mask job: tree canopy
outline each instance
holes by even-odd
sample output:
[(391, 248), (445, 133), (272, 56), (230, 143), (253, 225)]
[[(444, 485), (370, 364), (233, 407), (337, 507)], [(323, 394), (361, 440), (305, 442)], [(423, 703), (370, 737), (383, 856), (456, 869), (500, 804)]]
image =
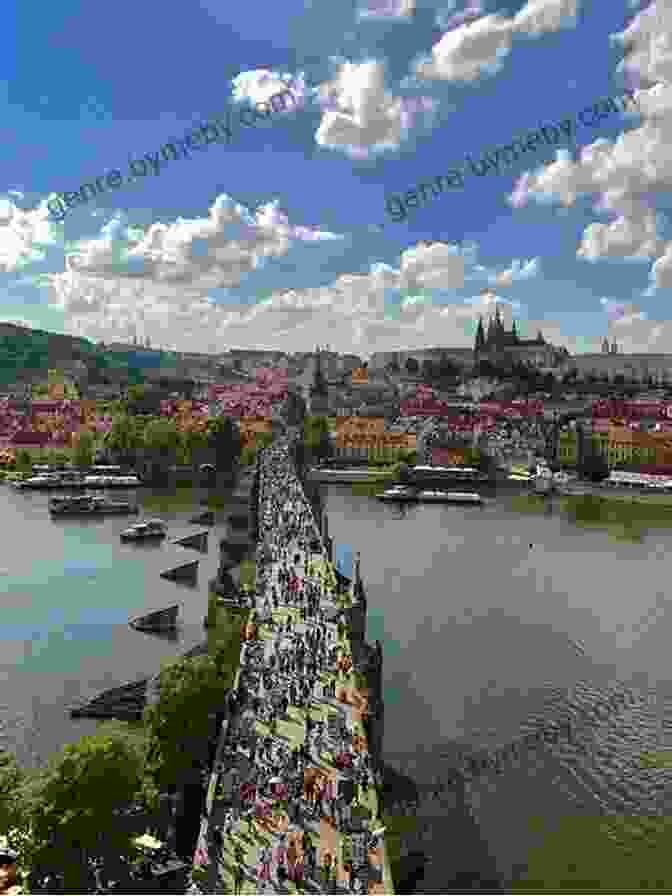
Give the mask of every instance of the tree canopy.
[(48, 766), (26, 777), (20, 789), (21, 818), (25, 819), (29, 834), (26, 859), (31, 867), (61, 871), (65, 876), (66, 892), (85, 892), (88, 888), (88, 860), (95, 857), (106, 859), (130, 853), (131, 847), (128, 830), (119, 824), (118, 813), (130, 805), (142, 790), (143, 752), (141, 741), (127, 736), (119, 728), (102, 728), (96, 735), (82, 737), (77, 743), (68, 745), (49, 762)]
[(175, 791), (182, 780), (207, 759), (208, 741), (211, 730), (211, 714), (223, 705), (227, 689), (226, 684), (218, 674), (213, 658), (206, 657), (185, 658), (164, 668), (159, 678), (159, 698), (157, 703), (146, 708), (145, 716), (148, 732), (147, 772), (154, 780), (158, 790)]

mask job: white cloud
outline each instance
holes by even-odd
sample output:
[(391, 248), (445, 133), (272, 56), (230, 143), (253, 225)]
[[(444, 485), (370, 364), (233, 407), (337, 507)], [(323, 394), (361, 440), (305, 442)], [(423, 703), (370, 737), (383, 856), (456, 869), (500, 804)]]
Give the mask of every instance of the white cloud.
[(490, 281), (493, 285), (502, 288), (511, 287), (514, 281), (531, 279), (537, 276), (540, 272), (540, 258), (535, 258), (523, 263), (518, 259), (514, 259), (510, 267), (502, 271), (491, 276)]
[(586, 228), (577, 255), (588, 260), (594, 260), (605, 256), (649, 258), (656, 255), (663, 245), (663, 241), (658, 236), (656, 214), (649, 211), (644, 211), (640, 214), (633, 214), (629, 217), (622, 215), (609, 224), (593, 223)]
[(530, 0), (513, 19), (496, 13), (471, 20), (482, 11), (479, 0), (475, 0), (460, 13), (442, 14), (437, 18), (440, 26), (449, 29), (432, 48), (430, 57), (416, 62), (415, 73), (418, 78), (473, 82), (485, 74), (495, 74), (502, 68), (504, 61), (511, 51), (513, 34), (521, 34), (534, 37), (563, 28), (575, 26), (580, 0)]
[(385, 64), (376, 60), (358, 64), (347, 62), (340, 66), (336, 77), (333, 81), (322, 84), (319, 90), (323, 116), (315, 137), (318, 145), (343, 151), (353, 158), (367, 158), (373, 153), (397, 148), (415, 124), (434, 109), (436, 103), (428, 97), (395, 97), (385, 90)]
[(259, 69), (242, 72), (232, 80), (232, 97), (234, 102), (251, 104), (268, 103), (271, 97), (288, 89), (290, 90), (295, 102), (286, 105), (286, 111), (289, 112), (296, 108), (302, 108), (315, 94), (315, 88), (309, 88), (302, 73), (296, 76), (286, 73), (275, 73), (266, 69)]
[(415, 9), (415, 0), (365, 0), (363, 6), (358, 9), (357, 14), (358, 20), (369, 18), (378, 18), (407, 19), (413, 16)]
[(575, 26), (580, 0), (530, 0), (513, 19), (513, 28), (516, 32), (537, 36), (543, 33), (556, 31), (562, 28)]
[(42, 261), (45, 257), (44, 247), (63, 244), (63, 226), (49, 219), (49, 211), (44, 200), (36, 209), (25, 211), (16, 206), (12, 199), (3, 199), (0, 209), (0, 271), (11, 272), (21, 270), (36, 261)]
[(489, 15), (447, 32), (431, 50), (431, 59), (418, 61), (415, 66), (415, 74), (419, 78), (465, 81), (475, 81), (485, 72), (494, 73), (500, 69), (504, 58), (510, 53), (512, 28), (511, 20), (498, 15)]
[(654, 258), (651, 270), (652, 290), (672, 286), (672, 244), (664, 242), (659, 233), (655, 207), (657, 196), (668, 192), (672, 186), (672, 24), (672, 4), (666, 1), (651, 5), (637, 15), (624, 31), (613, 36), (613, 41), (623, 47), (625, 57), (618, 67), (631, 85), (642, 85), (635, 93), (641, 120), (640, 126), (622, 134), (614, 141), (600, 139), (583, 149), (575, 162), (565, 153), (553, 163), (535, 172), (526, 172), (518, 182), (510, 198), (513, 207), (521, 207), (532, 201), (543, 202), (554, 199), (568, 207), (574, 205), (580, 196), (594, 196), (596, 210), (611, 215), (610, 223), (592, 222), (585, 230), (577, 252), (578, 256), (593, 261), (603, 257), (638, 258)]
[(290, 225), (273, 202), (252, 215), (225, 197), (218, 197), (207, 218), (154, 224), (144, 232), (131, 231), (114, 218), (94, 240), (80, 241), (71, 248), (64, 273), (47, 275), (55, 305), (65, 313), (67, 331), (106, 341), (127, 337), (134, 327), (141, 338), (149, 337), (153, 345), (205, 352), (211, 346), (274, 347), (287, 351), (306, 351), (326, 341), (338, 350), (368, 352), (439, 344), (468, 346), (473, 344), (473, 321), (483, 306), (481, 302), (471, 305), (456, 298), (466, 282), (465, 267), (475, 261), (475, 247), (458, 247), (442, 243), (419, 243), (401, 253), (397, 267), (375, 262), (367, 273), (342, 273), (328, 285), (280, 291), (253, 305), (218, 304), (209, 296), (212, 286), (236, 284), (263, 259), (287, 255), (293, 246), (333, 239), (335, 235)]

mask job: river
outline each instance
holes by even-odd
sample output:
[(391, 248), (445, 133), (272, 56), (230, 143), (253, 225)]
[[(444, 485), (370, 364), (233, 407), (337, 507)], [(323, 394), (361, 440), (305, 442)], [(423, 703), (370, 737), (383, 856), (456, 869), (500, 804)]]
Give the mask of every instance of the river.
[[(95, 720), (70, 720), (67, 708), (105, 689), (154, 674), (164, 661), (199, 643), (206, 636), (202, 624), (207, 608), (207, 584), (218, 565), (218, 538), (226, 530), (224, 525), (212, 527), (206, 555), (168, 544), (171, 535), (196, 529), (187, 520), (198, 508), (156, 509), (155, 505), (137, 517), (160, 517), (169, 524), (169, 537), (161, 544), (123, 544), (118, 533), (137, 518), (125, 516), (51, 520), (48, 510), (49, 494), (20, 492), (0, 484), (0, 604), (3, 613), (0, 628), (0, 747), (14, 750), (23, 765), (42, 765), (52, 752), (96, 729)], [(178, 637), (173, 641), (133, 631), (128, 625), (129, 616), (177, 603), (181, 604)], [(159, 573), (167, 568), (200, 556), (198, 586), (177, 585), (160, 578)], [(123, 493), (142, 502), (158, 493), (144, 491)], [(117, 490), (110, 495), (122, 497)]]
[(385, 758), (399, 770), (410, 772), (422, 788), (432, 789), (434, 778), (445, 770), (446, 761), (439, 757), (457, 743), (473, 750), (498, 747), (516, 739), (534, 714), (552, 717), (560, 708), (595, 707), (609, 688), (633, 688), (634, 704), (629, 708), (594, 716), (579, 746), (542, 747), (521, 763), (511, 763), (502, 775), (485, 774), (470, 787), (483, 843), (468, 857), (464, 843), (458, 848), (448, 813), (428, 803), (423, 811), (435, 825), (434, 859), (419, 892), (446, 892), (446, 849), (455, 868), (470, 873), (492, 861), (505, 882), (523, 865), (531, 841), (527, 825), (532, 815), (556, 818), (575, 812), (619, 811), (669, 813), (671, 774), (632, 771), (642, 750), (666, 747), (665, 702), (672, 689), (669, 649), (672, 627), (669, 587), (672, 529), (651, 529), (639, 543), (616, 541), (604, 530), (579, 528), (563, 517), (555, 500), (542, 515), (512, 511), (509, 491), (492, 497), (482, 508), (416, 504), (403, 509), (352, 493), (350, 486), (328, 487), (329, 528), (335, 542), (346, 542), (361, 552), (361, 570), (369, 602), (368, 636), (384, 642)]

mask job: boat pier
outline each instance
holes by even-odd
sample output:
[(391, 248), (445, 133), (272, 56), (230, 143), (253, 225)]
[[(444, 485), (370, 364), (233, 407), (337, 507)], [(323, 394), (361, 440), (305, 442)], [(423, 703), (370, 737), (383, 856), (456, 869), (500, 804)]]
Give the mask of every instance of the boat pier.
[[(316, 494), (309, 500), (295, 471), (290, 441), (281, 439), (259, 453), (250, 506), (250, 528), (256, 535), (257, 589), (240, 618), (244, 619), (240, 663), (221, 728), (194, 860), (189, 893), (260, 893), (331, 892), (353, 891), (374, 894), (394, 894), (382, 823), (382, 645), (371, 646), (365, 642), (366, 599), (357, 561), (352, 582), (334, 569), (325, 513), (320, 514)], [(225, 540), (224, 551), (236, 548)]]

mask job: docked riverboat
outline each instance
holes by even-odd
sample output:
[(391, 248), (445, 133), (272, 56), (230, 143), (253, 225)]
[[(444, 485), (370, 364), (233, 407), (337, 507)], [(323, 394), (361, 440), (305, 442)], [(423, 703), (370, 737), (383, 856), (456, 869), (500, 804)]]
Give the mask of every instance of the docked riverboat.
[(107, 514), (130, 514), (138, 512), (138, 506), (127, 501), (114, 501), (101, 496), (70, 496), (66, 497), (52, 498), (49, 504), (50, 513), (55, 516), (73, 516), (90, 515), (97, 516)]
[(125, 541), (136, 541), (149, 539), (164, 538), (167, 534), (167, 525), (164, 521), (157, 519), (147, 520), (133, 525), (121, 532), (120, 538)]
[(108, 488), (113, 487), (128, 488), (139, 487), (142, 483), (137, 475), (89, 475), (84, 477), (84, 483), (85, 487), (91, 487)]
[(58, 473), (43, 473), (15, 483), (16, 488), (31, 490), (46, 490), (66, 488), (135, 488), (141, 485), (140, 479), (134, 475), (87, 475), (83, 476), (75, 472), (62, 472)]
[(483, 499), (480, 494), (473, 492), (452, 492), (440, 490), (421, 490), (418, 494), (418, 500), (423, 503), (445, 503), (468, 504), (483, 504)]
[(393, 474), (391, 470), (381, 470), (381, 468), (359, 468), (341, 469), (313, 467), (308, 472), (308, 478), (312, 481), (339, 484), (345, 484), (374, 481), (386, 478), (390, 478)]
[(18, 481), (14, 484), (17, 489), (25, 490), (45, 490), (56, 489), (64, 487), (60, 476), (56, 474), (41, 474), (36, 476), (32, 476), (26, 479)]
[(487, 481), (488, 477), (476, 468), (464, 466), (452, 466), (415, 465), (410, 471), (410, 477), (413, 485), (432, 487), (448, 483), (452, 484), (459, 483), (475, 484)]
[(409, 502), (418, 501), (418, 490), (414, 488), (405, 486), (398, 485), (375, 495), (380, 500), (386, 501)]

